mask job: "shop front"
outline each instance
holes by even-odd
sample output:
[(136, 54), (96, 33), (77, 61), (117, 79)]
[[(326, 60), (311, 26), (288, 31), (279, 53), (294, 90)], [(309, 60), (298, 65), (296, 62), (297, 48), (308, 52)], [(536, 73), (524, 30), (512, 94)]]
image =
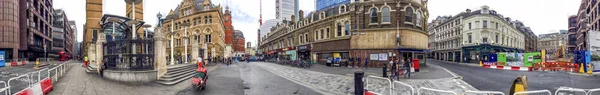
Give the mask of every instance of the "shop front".
[(279, 54), (280, 57), (285, 59), (288, 60), (296, 60), (296, 53), (297, 55), (295, 48), (296, 47), (287, 47), (285, 48), (278, 49), (279, 53), (280, 51), (280, 56)]
[(347, 39), (343, 39), (341, 40), (337, 40), (324, 42), (314, 43), (311, 52), (313, 54), (314, 58), (313, 60), (321, 64), (325, 64), (328, 62), (338, 62), (343, 64), (347, 62), (350, 57), (349, 48), (350, 50), (350, 41)]
[(297, 53), (298, 59), (303, 60), (309, 60), (310, 58), (311, 46), (312, 45), (309, 44), (305, 45), (297, 46)]

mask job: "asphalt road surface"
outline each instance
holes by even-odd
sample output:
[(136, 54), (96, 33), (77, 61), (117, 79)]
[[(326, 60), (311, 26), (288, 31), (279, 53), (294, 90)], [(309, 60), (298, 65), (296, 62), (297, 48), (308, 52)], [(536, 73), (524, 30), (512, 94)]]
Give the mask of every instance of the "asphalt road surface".
[(205, 90), (193, 90), (191, 86), (182, 91), (180, 91), (178, 95), (321, 95), (309, 88), (288, 80), (263, 69), (259, 67), (254, 66), (253, 64), (258, 64), (253, 62), (248, 63), (244, 62), (239, 63), (230, 65), (222, 65), (214, 71), (209, 72), (209, 77), (207, 87)]
[(600, 77), (596, 76), (583, 76), (575, 75), (564, 72), (554, 72), (532, 71), (531, 72), (525, 71), (519, 71), (501, 70), (485, 68), (471, 66), (461, 65), (457, 63), (444, 62), (440, 61), (428, 61), (429, 63), (438, 65), (447, 69), (463, 77), (463, 80), (479, 90), (486, 91), (500, 91), (506, 93), (508, 93), (511, 85), (514, 80), (518, 77), (523, 75), (527, 76), (529, 84), (528, 90), (549, 90), (554, 93), (559, 87), (571, 87), (585, 89), (600, 88)]

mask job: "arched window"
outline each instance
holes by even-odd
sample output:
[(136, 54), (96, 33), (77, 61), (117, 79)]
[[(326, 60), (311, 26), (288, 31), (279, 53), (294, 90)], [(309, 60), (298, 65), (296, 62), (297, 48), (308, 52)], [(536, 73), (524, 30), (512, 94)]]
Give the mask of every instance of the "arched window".
[(414, 16), (413, 9), (411, 7), (407, 7), (405, 10), (405, 22), (407, 22), (412, 23), (413, 21), (413, 14)]
[(342, 27), (342, 23), (338, 23), (336, 27), (336, 36), (342, 36), (342, 30), (343, 32)]
[(371, 8), (370, 10), (370, 14), (371, 18), (370, 16), (371, 20), (370, 23), (378, 23), (378, 18), (377, 9), (375, 8)]
[(343, 35), (350, 35), (350, 31), (349, 33), (350, 29), (350, 24), (351, 23), (347, 22), (346, 21), (345, 25), (344, 29), (345, 28), (344, 32), (345, 34)]
[(382, 22), (388, 22), (389, 24), (390, 20), (390, 8), (386, 6), (385, 5), (382, 9)]
[(422, 22), (421, 12), (420, 11), (416, 11), (416, 15), (415, 13), (416, 19), (416, 23), (417, 25), (415, 26), (421, 26), (422, 25), (421, 21)]
[(345, 6), (340, 6), (340, 14), (343, 13), (347, 12), (346, 11)]

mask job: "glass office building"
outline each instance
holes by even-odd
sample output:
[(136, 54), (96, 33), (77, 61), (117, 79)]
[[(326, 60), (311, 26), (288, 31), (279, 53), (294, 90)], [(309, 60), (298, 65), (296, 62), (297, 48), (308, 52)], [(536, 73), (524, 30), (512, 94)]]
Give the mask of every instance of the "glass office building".
[(352, 1), (348, 0), (315, 0), (315, 8), (318, 12), (319, 11), (323, 9), (325, 9), (329, 7), (336, 6), (342, 4), (348, 4)]

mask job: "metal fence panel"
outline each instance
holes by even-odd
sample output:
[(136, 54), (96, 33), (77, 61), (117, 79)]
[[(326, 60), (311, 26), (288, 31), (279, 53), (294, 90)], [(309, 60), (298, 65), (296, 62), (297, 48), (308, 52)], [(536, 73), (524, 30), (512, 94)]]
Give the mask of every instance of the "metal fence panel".
[(435, 89), (423, 87), (422, 87), (418, 89), (417, 92), (418, 94), (416, 95), (458, 95), (458, 94), (452, 91), (448, 91)]
[(562, 87), (558, 89), (557, 89), (554, 94), (557, 95), (587, 95), (587, 94), (586, 90), (582, 89), (574, 88), (568, 88)]
[(394, 81), (393, 84), (393, 95), (413, 95), (415, 92), (414, 86), (413, 88), (412, 86), (405, 83), (400, 82), (398, 81)]
[(390, 80), (386, 78), (373, 76), (369, 76), (365, 78), (365, 89), (366, 89), (371, 92), (373, 92), (379, 95), (390, 95), (392, 92), (392, 88), (391, 90), (392, 85), (391, 84), (391, 80)]
[(587, 95), (600, 95), (600, 88), (595, 88), (597, 89), (590, 89), (587, 93)]
[(503, 92), (495, 91), (467, 91), (462, 95), (505, 95)]
[(548, 90), (536, 90), (534, 91), (517, 92), (512, 95), (552, 95), (552, 93)]

